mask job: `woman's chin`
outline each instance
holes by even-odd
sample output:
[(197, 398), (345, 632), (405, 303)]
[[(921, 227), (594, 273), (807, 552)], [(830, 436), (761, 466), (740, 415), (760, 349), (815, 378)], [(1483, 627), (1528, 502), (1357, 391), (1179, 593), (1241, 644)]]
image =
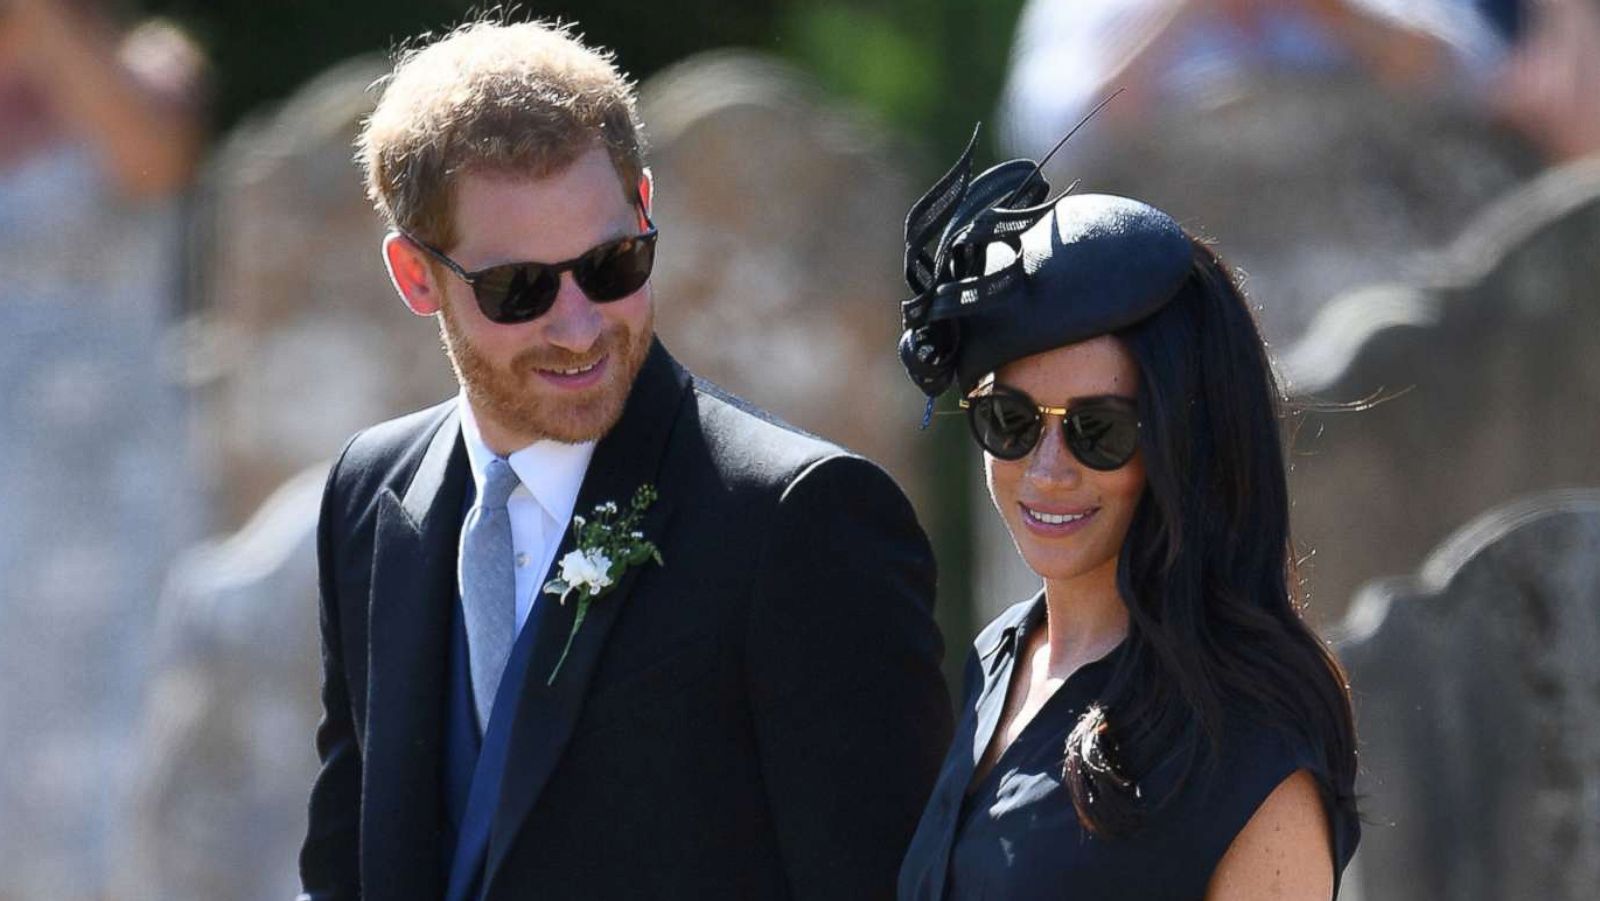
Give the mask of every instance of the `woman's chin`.
[(1082, 553), (1063, 552), (1062, 548), (1039, 547), (1037, 542), (1017, 542), (1019, 552), (1025, 564), (1040, 578), (1046, 582), (1066, 583), (1079, 582), (1092, 575), (1115, 580), (1116, 561), (1114, 555), (1104, 558), (1086, 559)]

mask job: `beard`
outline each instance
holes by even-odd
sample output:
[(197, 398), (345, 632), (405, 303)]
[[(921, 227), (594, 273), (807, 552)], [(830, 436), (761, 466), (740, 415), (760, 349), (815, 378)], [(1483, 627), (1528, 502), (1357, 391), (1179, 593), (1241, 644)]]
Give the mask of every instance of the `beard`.
[[(615, 426), (647, 354), (653, 332), (653, 308), (640, 329), (631, 331), (625, 323), (613, 323), (601, 334), (587, 354), (576, 354), (556, 348), (531, 349), (515, 356), (508, 367), (497, 366), (472, 344), (446, 306), (440, 307), (440, 331), (445, 350), (475, 412), (530, 442), (546, 438), (571, 445), (600, 439)], [(603, 357), (610, 358), (601, 382), (580, 392), (557, 391), (541, 384), (537, 369), (573, 369), (592, 364)]]

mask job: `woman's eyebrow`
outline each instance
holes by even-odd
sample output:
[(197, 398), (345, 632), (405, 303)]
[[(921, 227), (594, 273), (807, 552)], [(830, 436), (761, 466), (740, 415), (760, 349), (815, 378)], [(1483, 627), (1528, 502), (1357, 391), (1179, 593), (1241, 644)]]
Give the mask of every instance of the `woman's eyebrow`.
[(1087, 395), (1075, 397), (1068, 400), (1067, 406), (1071, 406), (1082, 403), (1110, 400), (1132, 402), (1136, 401), (1136, 397), (1128, 395), (1115, 393), (1102, 393), (1104, 394)]

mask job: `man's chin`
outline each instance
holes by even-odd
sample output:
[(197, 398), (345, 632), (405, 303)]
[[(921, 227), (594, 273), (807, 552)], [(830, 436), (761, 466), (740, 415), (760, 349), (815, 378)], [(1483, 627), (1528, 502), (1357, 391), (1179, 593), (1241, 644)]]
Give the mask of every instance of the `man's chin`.
[(613, 428), (620, 419), (623, 404), (607, 402), (604, 407), (572, 409), (568, 408), (553, 416), (543, 418), (533, 423), (542, 437), (562, 443), (576, 444), (599, 440)]
[(598, 440), (613, 428), (620, 419), (631, 385), (609, 382), (582, 391), (525, 389), (513, 397), (483, 397), (487, 392), (468, 391), (476, 410), (486, 408), (488, 414), (529, 443), (545, 439), (574, 444)]
[(585, 387), (565, 386), (546, 378), (530, 361), (518, 360), (511, 369), (496, 369), (472, 352), (471, 346), (455, 340), (447, 327), (446, 338), (458, 376), (466, 386), (475, 413), (493, 422), (508, 440), (519, 442), (524, 446), (539, 440), (552, 440), (563, 443), (583, 443), (600, 439), (617, 424), (647, 355), (648, 341), (614, 338), (607, 342), (605, 370), (599, 383)]

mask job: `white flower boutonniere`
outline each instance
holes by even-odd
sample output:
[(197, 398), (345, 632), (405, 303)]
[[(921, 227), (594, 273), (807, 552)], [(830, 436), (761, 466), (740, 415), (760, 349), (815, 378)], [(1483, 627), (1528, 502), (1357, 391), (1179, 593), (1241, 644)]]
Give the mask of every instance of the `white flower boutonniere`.
[(569, 595), (577, 594), (577, 607), (572, 628), (560, 657), (547, 682), (553, 684), (592, 602), (613, 588), (627, 569), (650, 560), (664, 566), (658, 548), (637, 529), (639, 519), (658, 495), (653, 486), (643, 485), (636, 492), (628, 508), (623, 512), (614, 501), (598, 504), (589, 520), (578, 515), (573, 520), (578, 546), (559, 561), (560, 576), (543, 586), (544, 593), (556, 595), (564, 606)]

